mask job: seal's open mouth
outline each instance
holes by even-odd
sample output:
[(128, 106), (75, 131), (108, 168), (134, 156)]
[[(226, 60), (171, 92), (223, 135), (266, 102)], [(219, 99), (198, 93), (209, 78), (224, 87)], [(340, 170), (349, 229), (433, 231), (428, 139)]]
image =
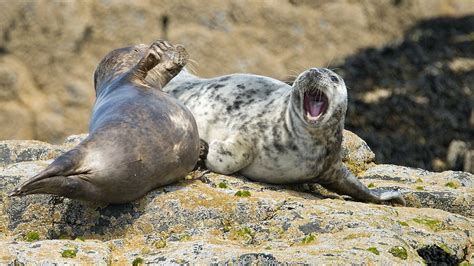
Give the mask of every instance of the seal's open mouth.
[(318, 119), (320, 117), (325, 114), (328, 108), (328, 99), (326, 95), (321, 91), (317, 90), (313, 92), (305, 92), (304, 95), (304, 111), (306, 116), (309, 121), (314, 121)]

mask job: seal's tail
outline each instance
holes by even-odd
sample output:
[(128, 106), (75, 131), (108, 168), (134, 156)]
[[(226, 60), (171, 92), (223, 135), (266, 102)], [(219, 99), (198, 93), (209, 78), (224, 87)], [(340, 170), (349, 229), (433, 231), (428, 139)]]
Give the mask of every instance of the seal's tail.
[(73, 174), (77, 176), (76, 170), (83, 157), (82, 151), (76, 148), (61, 155), (45, 169), (20, 185), (7, 195), (10, 197), (41, 193), (48, 193), (55, 194), (55, 183), (62, 182), (64, 183), (66, 177)]

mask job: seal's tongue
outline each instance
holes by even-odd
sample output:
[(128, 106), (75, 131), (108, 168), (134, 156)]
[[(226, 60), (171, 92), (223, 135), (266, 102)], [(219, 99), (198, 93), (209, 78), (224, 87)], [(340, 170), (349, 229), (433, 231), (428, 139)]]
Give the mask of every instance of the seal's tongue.
[(310, 120), (314, 120), (320, 117), (326, 111), (328, 103), (326, 97), (322, 92), (318, 91), (317, 93), (310, 93), (306, 92), (304, 95), (304, 107), (306, 115)]

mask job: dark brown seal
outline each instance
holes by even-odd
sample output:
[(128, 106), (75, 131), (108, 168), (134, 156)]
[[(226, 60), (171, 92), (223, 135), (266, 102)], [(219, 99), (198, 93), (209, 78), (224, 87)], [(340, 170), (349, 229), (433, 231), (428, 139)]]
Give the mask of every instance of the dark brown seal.
[(111, 52), (100, 62), (95, 72), (94, 79), (96, 94), (96, 100), (90, 124), (90, 135), (74, 148), (59, 157), (44, 170), (15, 189), (10, 195), (15, 196), (42, 193), (53, 194), (66, 197), (106, 203), (122, 203), (129, 202), (141, 197), (149, 191), (157, 187), (169, 184), (183, 178), (196, 164), (200, 151), (198, 131), (194, 118), (188, 109), (176, 100), (160, 90), (181, 70), (187, 60), (187, 54), (182, 46), (173, 46), (163, 41), (157, 41), (150, 46), (140, 45), (118, 49)]

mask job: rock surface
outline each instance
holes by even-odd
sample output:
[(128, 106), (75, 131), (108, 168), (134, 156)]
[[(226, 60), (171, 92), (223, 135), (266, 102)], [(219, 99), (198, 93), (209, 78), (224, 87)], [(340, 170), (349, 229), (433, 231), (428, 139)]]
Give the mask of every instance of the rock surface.
[(6, 193), (19, 183), (38, 172), (50, 162), (49, 158), (38, 156), (38, 145), (45, 149), (42, 154), (52, 154), (58, 150), (69, 148), (86, 135), (68, 137), (67, 144), (55, 146), (42, 143), (19, 142), (8, 146), (11, 154), (25, 153), (31, 157), (9, 157), (7, 164), (0, 168), (0, 264), (42, 263), (116, 265), (147, 263), (181, 264), (185, 263), (202, 264), (240, 264), (249, 263), (272, 264), (326, 263), (333, 264), (421, 264), (425, 261), (455, 264), (464, 261), (473, 263), (472, 252), (474, 240), (474, 215), (473, 211), (474, 177), (470, 173), (456, 172), (433, 173), (423, 170), (391, 165), (378, 165), (373, 162), (373, 154), (365, 143), (354, 134), (346, 131), (344, 137), (344, 159), (347, 165), (354, 165), (363, 182), (374, 189), (398, 189), (404, 193), (409, 207), (369, 204), (351, 201), (329, 192), (318, 186), (309, 188), (304, 185), (280, 186), (251, 182), (240, 176), (227, 176), (196, 171), (179, 183), (154, 190), (138, 201), (127, 204), (105, 206), (47, 195), (33, 195), (21, 198), (7, 198)]

